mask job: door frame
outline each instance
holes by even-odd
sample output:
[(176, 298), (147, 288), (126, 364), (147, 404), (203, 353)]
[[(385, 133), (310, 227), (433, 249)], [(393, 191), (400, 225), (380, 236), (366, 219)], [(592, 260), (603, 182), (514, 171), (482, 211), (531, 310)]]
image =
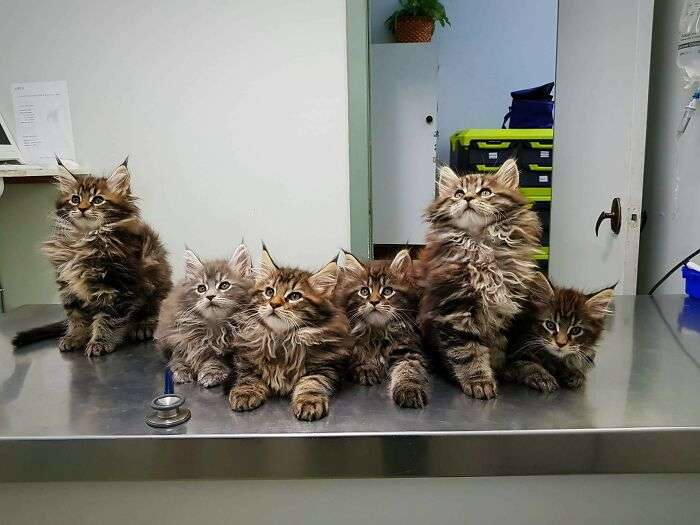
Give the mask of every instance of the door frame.
[(371, 143), (370, 116), (369, 31), (369, 0), (346, 0), (347, 60), (348, 84), (348, 107), (350, 228), (351, 250), (356, 256), (368, 260), (373, 256), (372, 243)]

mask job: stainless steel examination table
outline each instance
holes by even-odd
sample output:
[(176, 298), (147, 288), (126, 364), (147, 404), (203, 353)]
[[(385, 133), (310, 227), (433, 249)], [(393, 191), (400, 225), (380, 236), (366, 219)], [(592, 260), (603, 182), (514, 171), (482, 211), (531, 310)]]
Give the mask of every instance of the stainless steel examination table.
[(585, 389), (577, 392), (562, 390), (546, 396), (517, 385), (502, 385), (498, 399), (486, 402), (467, 398), (455, 387), (435, 378), (431, 404), (424, 410), (398, 409), (384, 387), (347, 386), (332, 400), (329, 417), (315, 423), (298, 422), (292, 415), (287, 400), (271, 400), (253, 413), (232, 413), (221, 387), (205, 390), (195, 385), (178, 385), (175, 390), (186, 398), (193, 415), (188, 423), (170, 430), (151, 429), (143, 421), (153, 397), (162, 392), (163, 362), (150, 343), (123, 348), (108, 356), (88, 359), (81, 353), (59, 354), (54, 339), (14, 352), (9, 342), (16, 331), (62, 318), (62, 309), (56, 305), (25, 306), (0, 317), (0, 481), (281, 478), (536, 475), (541, 474), (700, 472), (700, 303), (682, 296), (616, 297), (614, 314)]

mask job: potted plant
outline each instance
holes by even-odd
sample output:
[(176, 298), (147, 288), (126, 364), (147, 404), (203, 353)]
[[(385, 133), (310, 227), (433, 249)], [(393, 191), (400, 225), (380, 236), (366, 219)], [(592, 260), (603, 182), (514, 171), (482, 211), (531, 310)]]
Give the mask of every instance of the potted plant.
[(434, 31), (436, 21), (443, 27), (451, 25), (443, 5), (439, 0), (399, 0), (399, 8), (385, 22), (388, 29), (394, 34), (396, 41), (400, 43), (419, 42), (430, 42)]

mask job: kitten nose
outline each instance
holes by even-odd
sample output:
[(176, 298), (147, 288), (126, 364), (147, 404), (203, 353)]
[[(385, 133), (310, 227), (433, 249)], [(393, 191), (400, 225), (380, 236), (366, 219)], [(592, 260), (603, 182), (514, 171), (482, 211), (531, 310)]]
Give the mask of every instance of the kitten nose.
[(566, 346), (567, 342), (567, 340), (563, 340), (558, 338), (556, 338), (555, 342), (559, 348)]
[(378, 299), (370, 299), (369, 302), (374, 306), (376, 306), (381, 301)]
[(466, 195), (464, 196), (466, 197), (464, 197), (467, 202), (469, 202), (474, 199), (474, 196)]
[(280, 298), (274, 298), (276, 299), (272, 299), (269, 304), (274, 309), (283, 305), (284, 303), (284, 301)]
[(209, 301), (213, 301), (213, 299), (217, 296), (215, 295), (207, 295), (206, 297)]

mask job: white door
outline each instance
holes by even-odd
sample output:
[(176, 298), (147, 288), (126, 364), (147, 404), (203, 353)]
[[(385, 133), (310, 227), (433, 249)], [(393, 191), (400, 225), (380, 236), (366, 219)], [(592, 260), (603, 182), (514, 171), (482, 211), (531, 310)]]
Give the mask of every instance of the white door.
[(370, 99), (371, 119), (372, 215), (373, 244), (418, 244), (424, 242), (425, 228), (422, 218), (423, 211), (434, 195), (435, 154), (437, 122), (437, 51), (433, 44), (377, 44), (371, 46), (370, 62), (371, 78)]
[[(618, 282), (617, 294), (635, 294), (636, 286), (640, 215), (645, 147), (648, 84), (653, 10), (653, 0), (559, 0), (556, 78), (556, 103), (552, 209), (550, 243), (550, 276), (554, 282), (592, 289)], [(600, 224), (599, 237), (595, 233), (595, 224), (601, 212), (610, 212), (614, 197), (622, 204), (619, 234), (612, 231), (610, 218)]]

